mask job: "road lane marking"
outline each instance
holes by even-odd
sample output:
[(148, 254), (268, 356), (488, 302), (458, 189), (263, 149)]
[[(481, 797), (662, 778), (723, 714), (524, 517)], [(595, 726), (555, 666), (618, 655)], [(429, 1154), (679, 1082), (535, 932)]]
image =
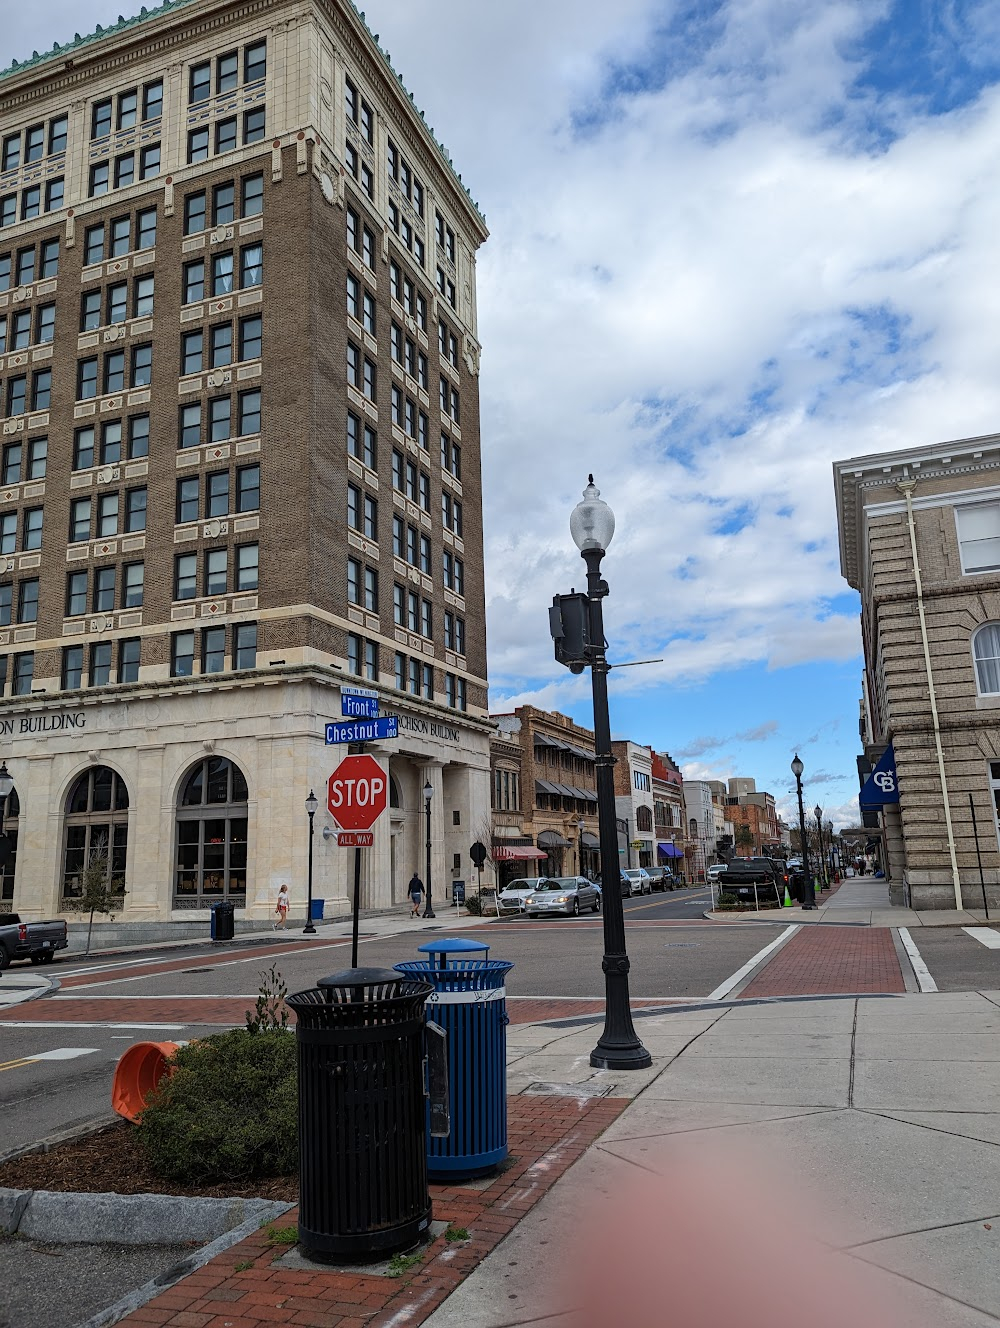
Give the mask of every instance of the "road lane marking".
[(970, 927), (966, 926), (961, 929), (974, 939), (989, 949), (1000, 949), (1000, 933), (990, 927)]
[[(290, 955), (299, 955), (305, 952), (297, 947), (276, 952), (270, 949), (264, 954), (255, 954), (245, 958), (222, 960), (207, 958), (199, 962), (193, 962), (193, 967), (200, 971), (211, 972), (218, 968), (277, 959)], [(180, 967), (176, 967), (157, 973), (144, 973), (129, 977), (113, 978), (94, 983), (80, 983), (73, 986), (72, 991), (80, 993), (100, 987), (138, 981), (146, 981), (156, 977), (173, 977), (186, 971)], [(310, 944), (307, 951), (311, 955), (325, 949), (342, 948), (350, 946), (352, 940), (348, 939), (322, 945)], [(192, 961), (177, 961), (178, 965), (182, 962), (192, 967)], [(367, 938), (367, 940), (384, 939), (376, 937)]]
[(726, 980), (705, 998), (709, 1001), (722, 1000), (727, 995), (769, 955), (799, 930), (802, 924), (789, 924), (775, 940), (761, 950), (742, 966), (739, 970)]
[(140, 1001), (215, 1000), (243, 1000), (256, 1001), (260, 993), (244, 994), (232, 994), (223, 992), (211, 993), (189, 993), (180, 992), (169, 994), (114, 995), (116, 994), (84, 995), (74, 993), (53, 995), (51, 1001), (60, 1001)]
[(60, 1028), (65, 1029), (102, 1028), (176, 1031), (196, 1024), (164, 1023), (80, 1022), (74, 1020), (54, 1021), (15, 1021), (7, 1019), (0, 1021), (0, 1028), (30, 1028), (51, 1030)]
[(898, 934), (907, 953), (921, 992), (937, 992), (938, 988), (907, 928), (899, 927)]
[(44, 1061), (64, 1061), (99, 1052), (97, 1048), (60, 1048), (19, 1058), (5, 1063), (0, 1063), (0, 1071), (18, 1068)]

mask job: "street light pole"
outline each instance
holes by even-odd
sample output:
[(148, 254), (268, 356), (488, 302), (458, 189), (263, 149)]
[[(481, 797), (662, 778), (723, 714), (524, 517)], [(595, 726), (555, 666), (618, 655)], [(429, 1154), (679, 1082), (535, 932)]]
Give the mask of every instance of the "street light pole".
[(804, 767), (797, 753), (791, 764), (791, 768), (796, 780), (800, 835), (804, 881), (803, 886), (803, 910), (815, 910), (815, 888), (810, 868), (807, 844), (801, 778)]
[(817, 869), (821, 890), (827, 889), (828, 883), (825, 868), (825, 854), (822, 821), (822, 808), (817, 804), (813, 811), (817, 824), (818, 846), (818, 856)]
[(584, 825), (584, 821), (582, 817), (577, 820), (578, 838), (578, 872), (580, 876), (584, 876), (583, 841)]
[(637, 1069), (649, 1066), (652, 1059), (635, 1032), (630, 1009), (628, 977), (630, 966), (626, 950), (613, 777), (615, 759), (612, 752), (607, 680), (608, 671), (602, 601), (610, 591), (600, 574), (601, 563), (614, 532), (614, 514), (601, 498), (591, 475), (582, 500), (573, 510), (570, 521), (571, 534), (587, 566), (587, 585), (589, 620), (589, 661), (591, 669), (594, 719), (596, 776), (602, 873), (604, 955), (602, 965), (605, 976), (606, 1002), (604, 1031), (589, 1059), (592, 1066), (610, 1069)]
[(433, 787), (428, 779), (424, 786), (423, 793), (425, 802), (426, 824), (426, 903), (423, 918), (428, 919), (434, 919), (436, 915), (433, 910), (432, 903), (431, 856), (432, 843), (431, 838), (431, 801), (433, 794)]
[(313, 858), (314, 818), (318, 805), (318, 801), (311, 788), (305, 803), (309, 821), (308, 864), (308, 890), (307, 921), (303, 930), (305, 934), (315, 934), (316, 929), (313, 923), (312, 912), (313, 880)]

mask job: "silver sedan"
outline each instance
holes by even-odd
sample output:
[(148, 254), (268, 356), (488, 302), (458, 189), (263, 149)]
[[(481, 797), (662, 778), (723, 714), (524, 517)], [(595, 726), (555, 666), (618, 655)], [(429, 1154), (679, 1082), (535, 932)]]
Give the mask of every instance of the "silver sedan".
[(525, 902), (525, 911), (530, 918), (559, 914), (575, 917), (587, 909), (595, 913), (600, 912), (601, 902), (600, 891), (584, 877), (569, 877), (546, 880)]

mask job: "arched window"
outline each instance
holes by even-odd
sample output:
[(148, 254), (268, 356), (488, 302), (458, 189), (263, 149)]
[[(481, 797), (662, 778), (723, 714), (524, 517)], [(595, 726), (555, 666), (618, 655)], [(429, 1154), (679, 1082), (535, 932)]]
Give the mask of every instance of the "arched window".
[(401, 809), (401, 804), (398, 784), (393, 776), (390, 773), (389, 780), (389, 802), (390, 808)]
[[(13, 896), (18, 836), (19, 808), (19, 800), (16, 790), (12, 788), (5, 805), (2, 826), (2, 831), (7, 843), (7, 856), (0, 868), (0, 902), (13, 900)], [(0, 908), (0, 912), (9, 911), (4, 908)]]
[(652, 832), (652, 813), (649, 807), (641, 804), (636, 810), (636, 822), (637, 830), (641, 832)]
[(226, 758), (210, 757), (198, 762), (182, 785), (177, 814), (177, 855), (174, 907), (198, 908), (224, 897), (232, 897), (237, 904), (245, 904), (247, 854), (248, 792), (245, 778), (240, 770)]
[(63, 895), (65, 899), (79, 898), (84, 892), (83, 872), (91, 867), (103, 866), (105, 876), (114, 890), (124, 892), (127, 848), (129, 796), (124, 781), (109, 767), (95, 766), (81, 775), (71, 789), (68, 800), (65, 821)]
[(991, 695), (1000, 694), (1000, 623), (987, 623), (978, 629), (973, 639), (973, 650), (976, 668), (978, 691), (983, 695)]

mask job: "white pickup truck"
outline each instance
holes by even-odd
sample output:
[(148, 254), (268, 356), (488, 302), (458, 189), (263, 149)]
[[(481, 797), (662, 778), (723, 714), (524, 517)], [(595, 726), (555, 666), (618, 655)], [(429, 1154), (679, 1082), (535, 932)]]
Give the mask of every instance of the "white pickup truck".
[(53, 962), (56, 950), (67, 948), (68, 943), (67, 922), (59, 920), (23, 923), (18, 914), (0, 914), (0, 972), (14, 960), (30, 959), (33, 964)]

